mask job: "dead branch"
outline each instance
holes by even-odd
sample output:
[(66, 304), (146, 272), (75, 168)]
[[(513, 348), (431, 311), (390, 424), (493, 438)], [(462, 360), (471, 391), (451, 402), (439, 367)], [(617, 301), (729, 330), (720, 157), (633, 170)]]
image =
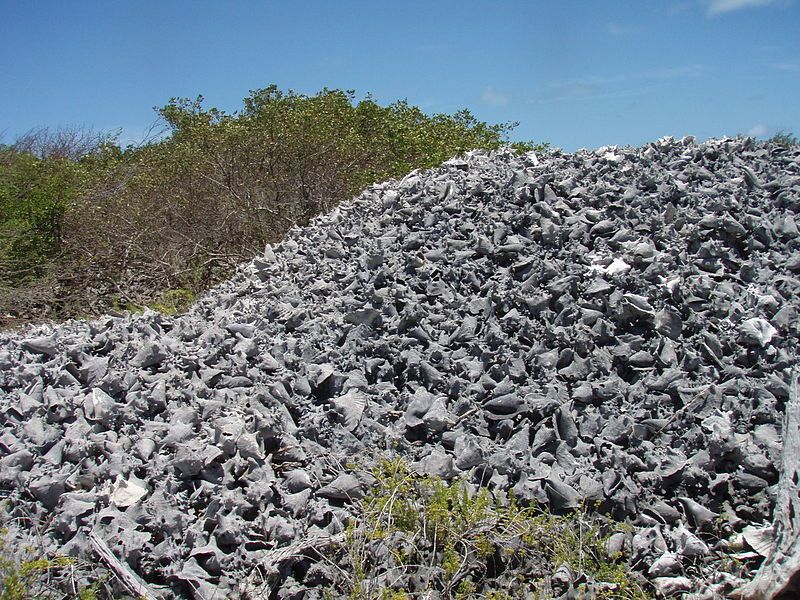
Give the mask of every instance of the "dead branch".
[(89, 537), (93, 548), (99, 556), (115, 574), (123, 584), (135, 597), (147, 600), (156, 600), (156, 596), (144, 582), (128, 567), (123, 564), (113, 553), (104, 541), (94, 532), (90, 532)]
[(782, 460), (774, 513), (774, 539), (772, 551), (750, 583), (736, 591), (734, 596), (742, 600), (771, 600), (781, 598), (796, 598), (800, 592), (800, 374), (795, 370), (792, 374), (792, 385), (784, 416)]

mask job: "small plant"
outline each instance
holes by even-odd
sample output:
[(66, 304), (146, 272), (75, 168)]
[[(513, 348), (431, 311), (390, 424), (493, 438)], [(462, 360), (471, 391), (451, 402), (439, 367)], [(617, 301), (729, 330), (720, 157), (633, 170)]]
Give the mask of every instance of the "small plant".
[(168, 290), (162, 294), (160, 300), (149, 304), (150, 308), (166, 315), (171, 316), (185, 312), (194, 302), (196, 298), (196, 294), (188, 289), (181, 288), (177, 289), (172, 289)]
[(797, 146), (800, 142), (796, 136), (788, 132), (780, 131), (773, 136), (767, 141), (770, 143), (785, 147), (786, 148)]
[[(560, 566), (567, 565), (571, 571), (586, 575), (587, 579), (612, 584), (597, 597), (639, 599), (648, 597), (630, 577), (626, 565), (608, 557), (604, 547), (607, 536), (621, 529), (619, 525), (582, 511), (566, 516), (556, 516), (535, 507), (522, 507), (513, 496), (492, 495), (487, 488), (472, 486), (462, 480), (447, 482), (413, 473), (401, 458), (380, 460), (374, 471), (376, 485), (357, 507), (358, 517), (349, 523), (344, 542), (330, 559), (343, 567), (335, 586), (355, 600), (380, 600), (435, 590), (445, 598), (464, 600), (471, 598), (492, 598), (496, 600), (545, 593), (549, 588), (549, 578)], [(492, 589), (492, 579), (501, 573), (514, 583), (509, 589)]]
[(111, 597), (105, 586), (109, 573), (98, 573), (94, 567), (70, 557), (60, 556), (48, 558), (37, 555), (33, 548), (27, 547), (14, 554), (7, 544), (6, 539), (8, 532), (3, 528), (0, 532), (0, 600), (22, 600), (66, 598), (77, 600), (96, 600), (102, 597)]
[(111, 308), (116, 311), (119, 312), (125, 311), (134, 314), (139, 314), (144, 312), (144, 308), (130, 300), (127, 299), (120, 296), (114, 296), (111, 301)]

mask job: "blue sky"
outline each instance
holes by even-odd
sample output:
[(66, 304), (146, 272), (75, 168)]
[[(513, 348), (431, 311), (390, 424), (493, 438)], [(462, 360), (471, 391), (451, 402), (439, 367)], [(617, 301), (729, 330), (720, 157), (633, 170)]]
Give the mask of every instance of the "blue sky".
[(272, 84), (310, 94), (324, 87), (370, 92), (382, 104), (405, 98), (429, 112), (449, 112), (468, 107), (478, 118), (492, 122), (519, 121), (516, 138), (548, 141), (567, 150), (611, 144), (641, 144), (665, 135), (694, 135), (701, 139), (740, 133), (768, 136), (781, 129), (800, 133), (800, 0), (401, 0), (169, 1), (89, 2), (0, 0), (3, 30), (0, 40), (0, 128), (6, 142), (35, 126), (87, 126), (99, 129), (122, 129), (124, 141), (140, 137), (157, 118), (152, 107), (164, 105), (170, 97), (205, 95), (208, 105), (234, 111), (250, 90)]

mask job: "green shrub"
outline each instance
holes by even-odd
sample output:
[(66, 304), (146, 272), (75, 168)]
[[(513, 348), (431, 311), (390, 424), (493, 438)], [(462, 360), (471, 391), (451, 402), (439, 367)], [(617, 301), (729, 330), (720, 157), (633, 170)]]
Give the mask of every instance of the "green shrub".
[[(250, 92), (239, 112), (230, 113), (204, 105), (203, 99), (174, 99), (158, 110), (169, 134), (136, 147), (119, 148), (112, 137), (77, 131), (36, 132), (13, 145), (0, 148), (0, 300), (2, 314), (27, 310), (14, 299), (32, 297), (31, 307), (47, 302), (55, 319), (111, 309), (115, 298), (124, 297), (132, 306), (161, 305), (168, 311), (179, 310), (165, 290), (185, 290), (193, 296), (230, 276), (235, 266), (262, 251), (266, 243), (278, 242), (291, 227), (302, 224), (362, 190), (368, 184), (404, 175), (412, 169), (433, 167), (448, 158), (473, 148), (493, 149), (508, 144), (515, 124), (488, 124), (477, 119), (468, 111), (430, 115), (404, 101), (382, 107), (369, 96), (358, 101), (352, 91), (322, 89), (318, 94), (305, 95), (271, 86)], [(37, 287), (36, 280), (50, 274), (56, 283)], [(518, 152), (534, 148), (531, 142), (516, 142)], [(25, 293), (30, 285), (36, 293)]]
[(149, 307), (168, 316), (171, 316), (185, 312), (194, 302), (197, 297), (195, 293), (190, 290), (184, 288), (167, 290), (161, 294), (159, 300), (151, 303)]
[(105, 585), (110, 573), (98, 571), (96, 567), (69, 557), (59, 556), (48, 558), (39, 555), (31, 548), (26, 548), (13, 554), (6, 541), (7, 530), (0, 530), (0, 600), (25, 600), (67, 598), (77, 600), (95, 600), (101, 597), (111, 597)]
[(3, 278), (13, 281), (21, 276), (40, 276), (43, 263), (58, 252), (62, 239), (63, 215), (68, 205), (78, 194), (81, 181), (80, 167), (75, 163), (65, 158), (51, 158), (43, 159), (27, 153), (20, 153), (12, 149), (0, 149), (0, 264), (7, 266), (3, 271)]
[(90, 190), (92, 182), (105, 177), (109, 165), (119, 153), (111, 135), (87, 130), (51, 130), (41, 129), (27, 133), (10, 146), (0, 144), (0, 268), (0, 284), (16, 284), (42, 275), (48, 263), (61, 252), (65, 235), (64, 220), (66, 212), (75, 204), (76, 200)]
[(788, 132), (780, 131), (767, 140), (770, 143), (776, 144), (787, 148), (797, 146), (800, 142), (796, 136)]
[[(608, 535), (625, 527), (581, 510), (566, 516), (557, 516), (534, 507), (523, 507), (511, 496), (493, 497), (484, 486), (474, 491), (461, 479), (449, 483), (412, 473), (402, 459), (381, 460), (373, 473), (377, 484), (357, 506), (357, 517), (347, 527), (345, 541), (330, 559), (343, 568), (336, 582), (337, 589), (359, 600), (380, 600), (422, 590), (404, 590), (403, 585), (423, 566), (430, 574), (425, 591), (436, 590), (448, 599), (524, 597), (529, 592), (546, 599), (550, 586), (550, 576), (562, 565), (592, 580), (608, 584), (598, 597), (639, 599), (649, 597), (631, 577), (625, 564), (607, 555), (605, 546)], [(514, 582), (506, 589), (491, 589), (491, 578), (501, 572)], [(383, 557), (389, 555), (389, 571), (383, 569)]]

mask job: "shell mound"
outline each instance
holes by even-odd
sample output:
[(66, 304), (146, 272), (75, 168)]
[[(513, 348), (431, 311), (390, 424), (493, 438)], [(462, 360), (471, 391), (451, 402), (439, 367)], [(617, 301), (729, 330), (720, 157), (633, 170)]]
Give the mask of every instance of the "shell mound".
[[(781, 462), (782, 419), (797, 358), (800, 182), (800, 151), (738, 139), (706, 142), (665, 139), (640, 148), (522, 155), (473, 152), (433, 169), (371, 187), (359, 197), (290, 234), (198, 302), (188, 314), (171, 319), (156, 313), (39, 328), (0, 337), (0, 487), (5, 498), (4, 525), (18, 542), (34, 539), (44, 552), (89, 557), (92, 532), (145, 581), (183, 595), (228, 597), (240, 594), (239, 581), (269, 556), (300, 539), (340, 534), (371, 481), (365, 470), (381, 455), (400, 454), (422, 474), (473, 482), (561, 512), (588, 502), (633, 527), (621, 546), (633, 564), (661, 592), (688, 590), (708, 598), (742, 583), (719, 566), (737, 544), (747, 560), (762, 552)], [(301, 563), (281, 569), (272, 583), (277, 598), (323, 598)], [(730, 538), (714, 541), (705, 535), (713, 522), (724, 522)]]

